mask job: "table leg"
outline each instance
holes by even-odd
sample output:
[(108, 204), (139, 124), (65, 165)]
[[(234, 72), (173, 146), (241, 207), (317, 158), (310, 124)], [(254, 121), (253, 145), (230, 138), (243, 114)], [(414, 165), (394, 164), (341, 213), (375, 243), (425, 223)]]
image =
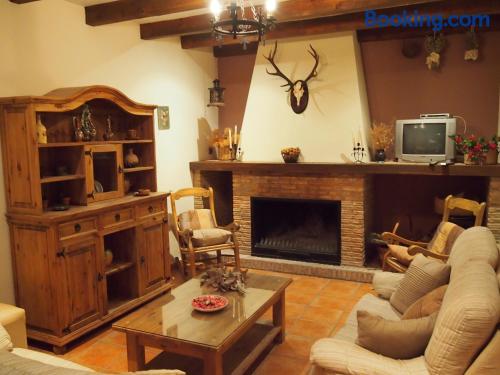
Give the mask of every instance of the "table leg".
[(144, 346), (139, 344), (137, 335), (127, 333), (126, 337), (127, 349), (128, 371), (137, 371), (144, 370), (145, 366), (145, 351)]
[(280, 296), (278, 301), (273, 305), (273, 325), (276, 327), (280, 327), (281, 329), (280, 333), (276, 336), (275, 341), (277, 343), (283, 343), (285, 336), (285, 291), (283, 291)]
[(216, 351), (207, 353), (204, 359), (204, 375), (223, 375), (223, 371), (222, 354), (219, 352), (214, 352)]

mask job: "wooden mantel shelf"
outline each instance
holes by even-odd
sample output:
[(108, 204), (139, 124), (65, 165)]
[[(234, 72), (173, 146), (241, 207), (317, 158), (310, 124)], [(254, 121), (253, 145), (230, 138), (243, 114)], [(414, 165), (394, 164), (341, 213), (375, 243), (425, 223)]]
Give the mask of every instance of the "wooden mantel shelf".
[(357, 164), (351, 163), (300, 163), (286, 164), (282, 162), (238, 162), (209, 160), (205, 161), (191, 162), (190, 167), (191, 171), (217, 171), (277, 174), (289, 175), (290, 174), (387, 174), (432, 175), (455, 176), (469, 176), (500, 177), (500, 165), (471, 166), (462, 164), (456, 164), (448, 166), (431, 166), (421, 163), (400, 163), (396, 162), (374, 163), (375, 162)]

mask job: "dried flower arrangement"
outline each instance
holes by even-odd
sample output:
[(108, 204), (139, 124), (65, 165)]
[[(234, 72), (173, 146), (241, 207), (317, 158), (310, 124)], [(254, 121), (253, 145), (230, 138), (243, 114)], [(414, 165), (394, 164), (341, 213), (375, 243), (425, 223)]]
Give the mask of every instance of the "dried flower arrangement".
[(465, 41), (465, 52), (464, 59), (467, 61), (475, 61), (478, 59), (479, 55), (479, 44), (477, 36), (477, 35), (472, 27), (470, 30), (466, 32)]
[(241, 133), (237, 134), (237, 127), (235, 126), (233, 133), (230, 128), (225, 128), (222, 135), (218, 128), (212, 132), (212, 146), (216, 153), (217, 160), (234, 160), (238, 155), (241, 151), (239, 148), (240, 145)]
[(375, 150), (383, 150), (387, 151), (393, 146), (394, 142), (394, 126), (383, 122), (372, 122), (371, 133), (373, 146)]
[(440, 64), (440, 55), (446, 45), (446, 40), (443, 33), (437, 34), (435, 33), (426, 37), (424, 45), (427, 52), (426, 64), (429, 70), (435, 69), (439, 68)]
[(208, 270), (203, 274), (201, 276), (201, 285), (207, 285), (212, 287), (221, 292), (236, 291), (241, 294), (244, 294), (246, 291), (245, 286), (246, 272), (232, 271), (228, 271), (226, 267), (216, 267)]

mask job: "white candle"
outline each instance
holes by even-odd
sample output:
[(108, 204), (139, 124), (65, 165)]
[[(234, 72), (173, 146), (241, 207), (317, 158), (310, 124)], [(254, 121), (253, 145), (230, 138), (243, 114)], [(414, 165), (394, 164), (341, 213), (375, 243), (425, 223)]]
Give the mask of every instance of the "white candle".
[(234, 130), (234, 140), (236, 144), (237, 141), (237, 125), (235, 125)]
[(231, 130), (229, 127), (229, 148), (232, 149), (232, 139)]

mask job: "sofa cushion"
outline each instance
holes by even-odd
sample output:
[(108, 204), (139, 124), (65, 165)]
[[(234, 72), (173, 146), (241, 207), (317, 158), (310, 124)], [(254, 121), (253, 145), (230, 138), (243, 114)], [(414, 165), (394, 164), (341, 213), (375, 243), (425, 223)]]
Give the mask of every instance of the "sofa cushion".
[[(103, 375), (105, 374), (93, 372), (92, 370), (86, 371), (78, 369), (84, 367), (76, 365), (77, 367), (62, 367), (49, 364), (37, 360), (29, 359), (11, 352), (0, 350), (0, 374), (19, 375)], [(148, 371), (141, 371), (133, 373), (122, 373), (125, 374), (140, 374), (171, 375), (185, 375), (184, 372), (177, 370), (152, 370)], [(62, 359), (61, 363), (69, 362)], [(56, 361), (59, 358), (54, 357)]]
[(9, 334), (5, 329), (1, 323), (0, 326), (0, 350), (7, 350), (11, 351), (13, 349), (13, 345)]
[(190, 229), (192, 230), (214, 228), (215, 224), (210, 209), (194, 209), (181, 213), (178, 218), (179, 226), (180, 230)]
[(375, 272), (372, 282), (373, 287), (376, 292), (380, 297), (388, 300), (395, 291), (399, 286), (401, 282), (404, 277), (404, 274), (391, 272)]
[[(500, 297), (496, 273), (490, 264), (477, 260), (464, 263), (458, 262), (452, 269), (450, 280), (436, 323), (434, 331), (425, 353), (427, 363), (430, 374), (441, 374), (454, 375), (463, 374), (491, 337), (500, 317)], [(488, 251), (488, 249), (477, 248), (477, 251)], [(475, 248), (471, 247), (468, 251), (473, 252)], [(478, 237), (478, 243), (483, 242)], [(496, 251), (496, 244), (492, 245)]]
[(500, 374), (500, 330), (497, 330), (494, 336), (490, 341), (486, 347), (481, 352), (477, 358), (467, 371), (465, 375), (496, 375)]
[(437, 314), (417, 319), (412, 319), (401, 321), (386, 320), (367, 311), (358, 311), (357, 315), (358, 321), (358, 335), (357, 344), (373, 352), (395, 359), (410, 359), (423, 355), (426, 347), (432, 334)]
[(432, 258), (427, 258), (421, 254), (417, 254), (412, 262), (398, 288), (390, 298), (391, 305), (400, 312), (403, 313), (417, 300), (432, 290), (444, 284), (448, 283), (450, 272), (450, 266)]
[(464, 230), (463, 228), (453, 223), (449, 222), (441, 222), (439, 225), (427, 247), (427, 249), (433, 252), (446, 255), (450, 254), (452, 247), (456, 241), (459, 236)]
[(192, 240), (193, 246), (197, 247), (217, 245), (223, 244), (227, 242), (231, 236), (231, 232), (223, 229), (217, 228), (212, 228), (208, 229), (203, 229), (193, 230), (193, 235)]
[(447, 262), (453, 268), (467, 265), (468, 262), (476, 260), (485, 262), (491, 265), (495, 269), (497, 265), (499, 254), (494, 236), (488, 228), (484, 227), (473, 227), (464, 231), (457, 240), (453, 246), (452, 251)]
[(427, 316), (439, 311), (448, 285), (443, 285), (426, 294), (411, 305), (405, 312), (402, 317), (403, 320), (410, 319), (415, 319)]
[(335, 333), (334, 337), (345, 342), (350, 342), (354, 343), (356, 341), (358, 334), (358, 328), (357, 311), (362, 310), (369, 311), (385, 319), (398, 321), (401, 319), (401, 315), (391, 306), (389, 302), (370, 294), (365, 294), (352, 309), (344, 325), (339, 331)]

